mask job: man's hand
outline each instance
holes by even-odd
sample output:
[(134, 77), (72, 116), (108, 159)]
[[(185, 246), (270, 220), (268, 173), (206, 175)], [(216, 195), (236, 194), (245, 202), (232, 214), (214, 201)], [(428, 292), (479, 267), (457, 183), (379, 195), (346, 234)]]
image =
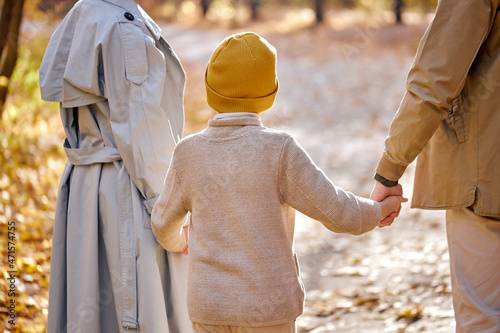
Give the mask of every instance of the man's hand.
[(388, 196), (394, 195), (398, 196), (402, 196), (403, 194), (403, 190), (401, 185), (399, 184), (395, 186), (391, 187), (387, 187), (378, 182), (375, 182), (375, 185), (371, 192), (370, 199), (379, 202), (386, 198)]
[[(399, 196), (403, 196), (403, 190), (401, 185), (399, 184), (395, 186), (391, 187), (387, 187), (376, 181), (371, 193), (370, 198), (375, 201), (380, 202), (387, 197), (392, 195)], [(377, 227), (382, 227), (389, 226), (393, 223), (394, 219), (399, 215), (401, 208), (401, 203), (397, 211), (392, 213), (381, 221)]]

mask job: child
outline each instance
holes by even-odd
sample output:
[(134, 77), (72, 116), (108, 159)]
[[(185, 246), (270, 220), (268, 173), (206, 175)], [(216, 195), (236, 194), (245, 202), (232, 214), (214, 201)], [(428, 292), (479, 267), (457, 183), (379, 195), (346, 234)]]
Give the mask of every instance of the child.
[(287, 133), (263, 127), (258, 114), (272, 107), (278, 88), (276, 73), (276, 50), (265, 40), (252, 32), (229, 36), (214, 50), (205, 72), (205, 80), (208, 104), (219, 113), (209, 121), (207, 129), (184, 139), (176, 146), (163, 190), (152, 212), (152, 228), (160, 244), (167, 250), (187, 253), (187, 235), (182, 229), (187, 213), (191, 213), (189, 231), (188, 308), (195, 332), (295, 332), (295, 319), (303, 312), (304, 292), (293, 244), (295, 209), (322, 223), (331, 231), (359, 235), (374, 229), (382, 219), (398, 209), (401, 202), (407, 200), (400, 197), (389, 197), (380, 203), (358, 197), (335, 186), (315, 164), (297, 142)]

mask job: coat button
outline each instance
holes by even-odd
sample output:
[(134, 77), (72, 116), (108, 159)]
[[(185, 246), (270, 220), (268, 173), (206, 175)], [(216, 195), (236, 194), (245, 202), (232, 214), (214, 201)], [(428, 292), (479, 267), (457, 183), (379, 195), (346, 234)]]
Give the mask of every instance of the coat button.
[(126, 12), (124, 15), (126, 19), (130, 20), (128, 21), (133, 21), (134, 19), (133, 13), (132, 15), (130, 12)]

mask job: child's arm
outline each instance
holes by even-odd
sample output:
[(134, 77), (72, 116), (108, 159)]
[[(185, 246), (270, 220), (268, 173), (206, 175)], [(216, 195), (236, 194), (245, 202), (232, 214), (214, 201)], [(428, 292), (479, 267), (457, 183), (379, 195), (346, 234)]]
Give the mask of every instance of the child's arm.
[(153, 209), (151, 217), (151, 223), (153, 232), (158, 241), (165, 250), (172, 252), (183, 252), (187, 253), (187, 235), (183, 234), (188, 230), (183, 229), (188, 211), (185, 207), (183, 201), (180, 180), (175, 169), (175, 152), (171, 164), (166, 177), (163, 189)]
[(370, 199), (359, 197), (336, 186), (328, 179), (321, 169), (316, 166), (309, 156), (293, 138), (289, 138), (284, 145), (280, 163), (281, 167), (279, 179), (280, 191), (284, 202), (312, 218), (319, 221), (330, 230), (334, 232), (359, 235), (374, 229), (384, 217), (387, 210), (392, 210), (395, 199), (391, 199), (383, 205), (382, 211), (382, 205)]

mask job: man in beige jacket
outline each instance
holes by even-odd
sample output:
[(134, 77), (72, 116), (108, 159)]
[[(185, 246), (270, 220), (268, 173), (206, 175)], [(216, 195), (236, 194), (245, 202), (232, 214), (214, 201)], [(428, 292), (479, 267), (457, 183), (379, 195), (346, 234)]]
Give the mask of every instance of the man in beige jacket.
[[(426, 209), (445, 209), (451, 268), (452, 291), (458, 332), (500, 332), (500, 51), (500, 18), (498, 14), (499, 0), (440, 0), (434, 19), (423, 36), (407, 80), (407, 91), (391, 126), (384, 153), (376, 170), (376, 183), (371, 197), (377, 201), (389, 194), (402, 194), (399, 187), (394, 188), (408, 165), (418, 156), (412, 207)], [(393, 219), (387, 219), (383, 224), (390, 224)]]
[(334, 185), (289, 134), (263, 127), (258, 114), (272, 106), (278, 87), (276, 76), (276, 54), (274, 48), (256, 34), (246, 33), (229, 37), (216, 48), (206, 69), (205, 79), (208, 105), (220, 113), (211, 120), (206, 130), (182, 140), (176, 147), (162, 192), (153, 210), (152, 219), (153, 232), (163, 247), (170, 251), (186, 252), (187, 242), (181, 232), (187, 212), (191, 212), (189, 235), (188, 309), (195, 332), (286, 333), (295, 332), (295, 319), (302, 313), (304, 298), (303, 286), (299, 276), (299, 266), (293, 247), (295, 209), (319, 221), (332, 231), (359, 235), (375, 228), (382, 218), (397, 210), (403, 197), (391, 197), (381, 203), (358, 197)]

